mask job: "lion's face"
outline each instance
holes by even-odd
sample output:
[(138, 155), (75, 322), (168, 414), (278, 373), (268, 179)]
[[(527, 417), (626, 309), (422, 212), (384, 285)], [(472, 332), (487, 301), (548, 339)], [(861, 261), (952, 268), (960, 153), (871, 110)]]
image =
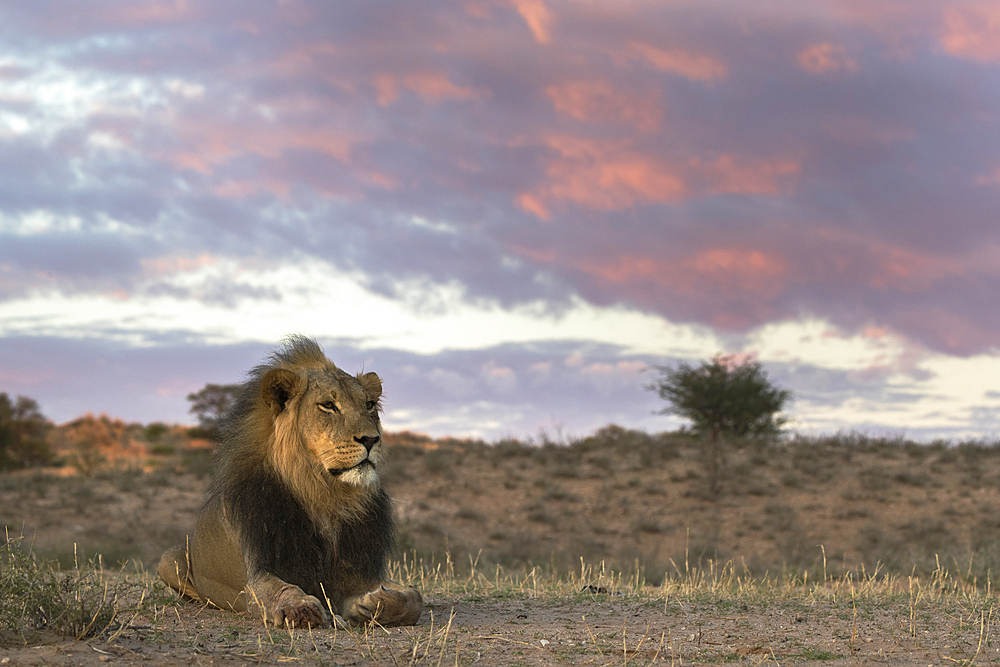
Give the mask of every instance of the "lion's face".
[(385, 457), (378, 411), (382, 388), (380, 379), (374, 372), (354, 377), (338, 369), (329, 369), (311, 369), (297, 373), (282, 369), (270, 371), (262, 381), (261, 393), (275, 417), (275, 428), (294, 428), (299, 438), (326, 473), (345, 483), (358, 486), (374, 486), (378, 484), (378, 473)]

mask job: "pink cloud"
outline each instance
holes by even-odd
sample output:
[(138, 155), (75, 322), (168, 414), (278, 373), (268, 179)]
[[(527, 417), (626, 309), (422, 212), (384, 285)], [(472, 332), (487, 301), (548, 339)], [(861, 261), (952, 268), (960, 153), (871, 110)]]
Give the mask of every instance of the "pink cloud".
[(450, 81), (447, 75), (441, 72), (426, 72), (406, 76), (403, 80), (403, 85), (417, 93), (429, 101), (435, 103), (445, 99), (472, 100), (479, 100), (489, 96), (488, 90), (459, 86)]
[[(933, 303), (962, 284), (976, 290), (1000, 276), (1000, 245), (985, 245), (959, 254), (918, 249), (871, 234), (829, 227), (764, 225), (754, 229), (758, 240), (714, 245), (708, 238), (687, 247), (646, 239), (645, 247), (634, 246), (631, 250), (574, 250), (572, 246), (546, 254), (512, 247), (514, 252), (572, 275), (589, 276), (591, 289), (655, 309), (672, 318), (700, 322), (728, 330), (744, 330), (776, 318), (800, 316), (803, 312), (825, 313), (830, 303), (855, 302), (849, 312), (868, 315), (845, 320), (846, 326), (863, 326), (864, 335), (876, 338), (888, 331), (912, 331), (933, 345), (956, 351), (980, 349), (990, 343), (991, 329), (980, 324), (961, 298), (949, 307)], [(928, 306), (951, 314), (921, 325), (914, 314)], [(609, 225), (602, 234), (609, 239), (618, 234)]]
[[(317, 127), (312, 119), (314, 100), (272, 101), (271, 113), (283, 122), (272, 122), (264, 118), (247, 117), (238, 121), (217, 117), (204, 118), (195, 114), (174, 119), (173, 131), (178, 140), (175, 146), (150, 152), (151, 156), (183, 170), (191, 170), (210, 177), (221, 176), (225, 167), (256, 156), (272, 164), (270, 168), (239, 178), (223, 177), (208, 186), (216, 196), (237, 199), (265, 192), (285, 199), (294, 186), (307, 182), (318, 191), (328, 195), (355, 195), (348, 183), (331, 179), (322, 173), (310, 173), (305, 176), (287, 167), (288, 153), (299, 151), (324, 155), (350, 168), (353, 180), (384, 190), (396, 188), (397, 180), (393, 175), (359, 162), (354, 155), (355, 147), (366, 141), (366, 136), (359, 131)], [(302, 117), (310, 120), (294, 122)]]
[(940, 42), (945, 51), (951, 55), (985, 63), (1000, 62), (1000, 6), (995, 2), (973, 2), (947, 8), (944, 14), (944, 31), (940, 38)]
[(656, 258), (642, 255), (619, 255), (610, 260), (602, 261), (583, 260), (576, 263), (576, 267), (614, 284), (655, 283), (674, 292), (690, 295), (718, 290), (755, 293), (760, 297), (774, 297), (786, 288), (789, 272), (789, 263), (783, 256), (756, 248), (716, 247), (701, 250), (686, 257)]
[(801, 68), (812, 74), (823, 74), (840, 71), (857, 72), (860, 68), (857, 61), (849, 57), (845, 47), (828, 43), (819, 43), (811, 46), (799, 53), (798, 63)]
[(664, 156), (633, 147), (630, 142), (599, 141), (578, 135), (550, 135), (543, 140), (546, 147), (556, 154), (548, 162), (545, 181), (533, 190), (518, 194), (517, 201), (522, 209), (546, 220), (551, 218), (553, 203), (570, 203), (592, 209), (609, 211), (624, 209), (642, 204), (676, 202), (693, 196), (724, 193), (773, 195), (791, 191), (801, 167), (798, 161), (784, 156), (770, 160), (744, 159), (732, 154), (721, 155), (711, 160), (696, 158), (675, 162)]
[(496, 361), (491, 359), (484, 364), (481, 369), (481, 376), (484, 382), (496, 390), (504, 393), (512, 391), (517, 388), (517, 376), (514, 370), (510, 367), (498, 365)]
[(193, 18), (199, 13), (189, 0), (171, 0), (173, 1), (134, 3), (126, 2), (116, 7), (97, 9), (104, 19), (114, 23), (135, 26), (144, 26), (176, 22), (181, 19), (188, 19)]
[(910, 309), (893, 315), (897, 327), (911, 334), (918, 333), (920, 337), (935, 347), (953, 351), (961, 354), (976, 350), (996, 348), (996, 332), (977, 323), (972, 318), (953, 312), (943, 305), (930, 305), (915, 309)]
[(733, 154), (725, 154), (708, 163), (697, 159), (692, 161), (692, 168), (708, 181), (706, 191), (711, 194), (748, 194), (773, 195), (791, 191), (795, 176), (800, 173), (801, 167), (798, 161), (788, 158), (778, 158), (769, 161), (756, 159), (742, 160)]
[(834, 228), (826, 227), (817, 230), (815, 238), (832, 262), (826, 271), (816, 276), (817, 281), (824, 280), (860, 284), (882, 291), (890, 290), (911, 293), (927, 291), (936, 283), (947, 278), (978, 273), (1000, 274), (1000, 247), (982, 247), (962, 255), (935, 254), (917, 250), (872, 236)]
[(554, 16), (542, 0), (510, 0), (529, 28), (536, 41), (540, 44), (548, 44), (551, 40), (551, 32)]
[(977, 185), (1000, 185), (1000, 167), (998, 167), (989, 173), (983, 174), (976, 178), (975, 183)]
[(658, 100), (651, 94), (636, 94), (618, 89), (605, 78), (589, 80), (576, 80), (547, 87), (545, 92), (552, 101), (555, 110), (578, 120), (591, 122), (612, 121), (621, 121), (632, 125), (641, 132), (653, 132), (659, 128), (662, 112)]
[(551, 219), (552, 215), (547, 206), (543, 203), (539, 197), (531, 193), (522, 193), (517, 197), (517, 201), (520, 208), (526, 212), (534, 215), (539, 219), (547, 221)]
[(643, 154), (624, 143), (602, 141), (568, 135), (552, 135), (544, 139), (544, 144), (556, 154), (546, 169), (546, 182), (530, 193), (523, 193), (517, 198), (523, 208), (543, 218), (549, 217), (549, 202), (565, 201), (600, 210), (616, 210), (626, 208), (640, 202), (678, 200), (686, 194), (687, 189), (678, 168), (656, 156)]
[(220, 197), (228, 199), (242, 199), (262, 194), (270, 194), (282, 199), (288, 199), (291, 189), (291, 183), (287, 181), (268, 177), (260, 177), (255, 179), (227, 179), (211, 187), (211, 192)]
[(315, 71), (339, 54), (340, 50), (333, 43), (325, 41), (318, 41), (307, 45), (291, 49), (279, 57), (271, 66), (276, 71), (287, 76), (296, 74), (305, 71)]
[(695, 81), (711, 82), (723, 79), (727, 76), (728, 70), (725, 64), (716, 58), (676, 48), (663, 48), (639, 41), (631, 41), (628, 45), (628, 53), (632, 58), (643, 60), (661, 71), (670, 72)]
[(391, 74), (381, 73), (376, 76), (374, 80), (374, 85), (377, 92), (377, 103), (381, 106), (386, 106), (396, 101), (399, 97), (399, 83), (397, 78)]
[(447, 99), (476, 101), (488, 98), (490, 94), (489, 89), (456, 85), (445, 73), (425, 71), (406, 75), (402, 77), (383, 72), (375, 75), (372, 81), (376, 92), (376, 101), (381, 106), (387, 106), (399, 100), (401, 87), (416, 93), (426, 101), (435, 104)]

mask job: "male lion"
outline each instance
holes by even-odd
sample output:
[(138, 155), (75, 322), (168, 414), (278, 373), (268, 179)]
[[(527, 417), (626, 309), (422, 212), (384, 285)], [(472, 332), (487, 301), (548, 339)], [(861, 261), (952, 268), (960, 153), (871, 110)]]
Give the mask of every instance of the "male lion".
[(413, 625), (422, 612), (422, 597), (415, 588), (405, 588), (386, 579), (386, 559), (395, 539), (391, 500), (380, 486), (378, 472), (386, 458), (378, 413), (382, 390), (380, 378), (372, 372), (352, 377), (330, 362), (315, 341), (297, 335), (271, 356), (270, 362), (254, 369), (227, 421), (224, 438), (218, 449), (215, 476), (189, 542), (169, 549), (159, 562), (158, 573), (165, 582), (185, 596), (233, 611), (253, 610), (274, 626), (321, 627), (336, 621), (358, 624), (376, 620), (383, 625)]

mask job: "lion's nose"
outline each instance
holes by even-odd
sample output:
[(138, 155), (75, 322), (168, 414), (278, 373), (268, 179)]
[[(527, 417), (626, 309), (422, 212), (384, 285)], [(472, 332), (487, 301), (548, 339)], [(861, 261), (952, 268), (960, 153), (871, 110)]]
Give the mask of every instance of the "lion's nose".
[(379, 436), (354, 436), (354, 441), (364, 446), (368, 452), (379, 442), (380, 438)]

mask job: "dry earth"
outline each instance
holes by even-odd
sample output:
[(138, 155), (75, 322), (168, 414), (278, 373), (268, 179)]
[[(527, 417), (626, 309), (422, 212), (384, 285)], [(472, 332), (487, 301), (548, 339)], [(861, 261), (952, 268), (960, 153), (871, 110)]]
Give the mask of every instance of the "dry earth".
[[(695, 444), (683, 438), (609, 429), (569, 446), (438, 442), (398, 433), (388, 480), (400, 511), (403, 547), (427, 562), (452, 558), (460, 582), (472, 561), (488, 576), (499, 562), (509, 571), (534, 566), (547, 573), (579, 571), (579, 559), (627, 568), (638, 563), (650, 587), (620, 586), (598, 596), (578, 592), (582, 579), (558, 589), (503, 585), (429, 585), (425, 615), (417, 628), (359, 631), (265, 632), (253, 620), (186, 603), (165, 605), (135, 620), (115, 637), (75, 642), (53, 637), (38, 647), (0, 648), (0, 665), (134, 664), (450, 664), (637, 664), (664, 663), (952, 665), (1000, 663), (994, 641), (996, 595), (984, 583), (1000, 562), (1000, 453), (993, 447), (921, 447), (905, 443), (846, 438), (746, 447), (730, 454), (720, 498), (708, 499)], [(182, 464), (180, 455), (152, 457), (143, 469), (98, 471), (93, 477), (32, 472), (0, 476), (0, 523), (31, 538), (38, 553), (70, 565), (75, 544), (80, 556), (102, 553), (107, 564), (132, 557), (152, 566), (164, 548), (178, 541), (192, 525), (208, 478), (203, 465)], [(708, 567), (709, 561), (734, 563), (739, 575), (808, 578), (795, 592), (751, 595), (722, 589), (678, 588), (687, 568)], [(841, 579), (846, 573), (863, 583), (865, 574), (887, 567), (899, 575), (895, 586), (852, 596)], [(809, 585), (826, 577), (840, 581), (839, 593)], [(928, 579), (939, 561), (947, 585), (942, 587)]]
[(810, 600), (808, 596), (744, 604), (713, 600), (670, 602), (644, 596), (564, 595), (535, 597), (529, 593), (511, 599), (508, 595), (467, 598), (432, 595), (418, 627), (348, 631), (266, 631), (250, 618), (188, 604), (168, 605), (153, 616), (137, 618), (113, 640), (53, 640), (38, 646), (0, 649), (0, 662), (10, 665), (97, 665), (101, 664), (196, 665), (245, 665), (291, 663), (330, 665), (566, 665), (733, 664), (900, 665), (995, 664), (1000, 658), (987, 633), (992, 632), (993, 612), (983, 610), (977, 615), (957, 606), (920, 606), (914, 619), (906, 605), (868, 599)]

